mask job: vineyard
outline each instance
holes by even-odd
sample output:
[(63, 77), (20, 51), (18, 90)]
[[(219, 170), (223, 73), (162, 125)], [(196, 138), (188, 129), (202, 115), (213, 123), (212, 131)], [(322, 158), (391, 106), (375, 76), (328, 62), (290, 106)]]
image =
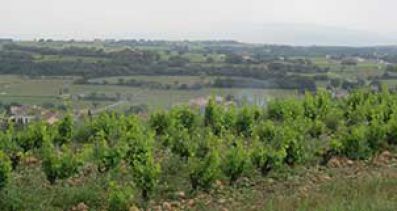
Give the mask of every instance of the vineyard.
[[(397, 95), (384, 88), (377, 92), (358, 90), (339, 100), (323, 89), (314, 94), (308, 93), (301, 99), (272, 100), (264, 107), (250, 105), (240, 106), (217, 104), (214, 99), (210, 100), (203, 112), (184, 106), (176, 107), (168, 111), (157, 111), (144, 116), (133, 115), (127, 116), (115, 113), (102, 113), (98, 116), (76, 121), (68, 114), (58, 124), (50, 125), (40, 122), (33, 123), (21, 128), (8, 123), (0, 133), (0, 207), (4, 210), (78, 210), (74, 205), (81, 203), (93, 210), (134, 210), (157, 207), (161, 209), (173, 209), (173, 205), (162, 203), (179, 197), (192, 198), (203, 193), (211, 193), (221, 186), (239, 188), (244, 181), (248, 183), (259, 178), (269, 178), (280, 172), (287, 172), (297, 169), (319, 166), (326, 168), (330, 160), (339, 158), (354, 162), (366, 162), (386, 151), (394, 152), (397, 144)], [(206, 210), (206, 205), (192, 204), (186, 205), (191, 209)], [(31, 198), (42, 193), (47, 202), (39, 199), (35, 200)]]

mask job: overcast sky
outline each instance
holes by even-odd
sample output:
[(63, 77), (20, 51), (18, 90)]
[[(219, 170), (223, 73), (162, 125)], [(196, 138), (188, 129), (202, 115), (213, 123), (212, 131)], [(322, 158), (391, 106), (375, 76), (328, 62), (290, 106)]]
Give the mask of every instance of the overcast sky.
[[(238, 35), (239, 30), (245, 30), (249, 32), (251, 26), (272, 25), (283, 24), (300, 26), (298, 25), (325, 27), (333, 27), (341, 30), (346, 29), (383, 37), (397, 37), (397, 0), (391, 0), (138, 0), (0, 0), (0, 37), (9, 37), (23, 39), (44, 38), (67, 39), (118, 38), (190, 39), (238, 39), (242, 41), (261, 42), (274, 42), (271, 36), (255, 36), (248, 36)], [(222, 30), (230, 30), (230, 33), (222, 33)]]

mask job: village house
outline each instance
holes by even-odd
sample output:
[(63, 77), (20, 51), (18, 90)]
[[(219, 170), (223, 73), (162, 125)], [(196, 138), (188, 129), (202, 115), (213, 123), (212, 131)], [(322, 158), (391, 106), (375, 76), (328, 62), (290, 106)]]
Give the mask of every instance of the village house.
[(27, 124), (33, 120), (35, 119), (36, 108), (34, 105), (33, 107), (29, 106), (11, 106), (9, 109), (8, 113), (9, 119), (8, 117), (8, 121), (14, 122), (16, 124), (26, 125)]
[(200, 113), (204, 113), (205, 112), (205, 108), (208, 103), (208, 98), (203, 97), (199, 97), (197, 98), (191, 99), (189, 102), (190, 107), (195, 108), (199, 108), (200, 112)]
[[(191, 99), (189, 102), (190, 107), (194, 108), (198, 108), (200, 111), (200, 113), (204, 113), (205, 111), (205, 109), (209, 101), (210, 98), (211, 100), (211, 97), (199, 97), (197, 98)], [(228, 106), (232, 104), (232, 102), (228, 101), (225, 100), (224, 97), (220, 96), (215, 96), (214, 99), (217, 104), (221, 104), (223, 103)]]
[(28, 105), (19, 105), (17, 106), (11, 106), (8, 111), (7, 116), (7, 121), (10, 121), (15, 123), (16, 124), (24, 125), (28, 124), (33, 121), (36, 121), (41, 120), (50, 124), (52, 124), (56, 123), (59, 119), (59, 114), (58, 112), (50, 111), (35, 105), (32, 106)]

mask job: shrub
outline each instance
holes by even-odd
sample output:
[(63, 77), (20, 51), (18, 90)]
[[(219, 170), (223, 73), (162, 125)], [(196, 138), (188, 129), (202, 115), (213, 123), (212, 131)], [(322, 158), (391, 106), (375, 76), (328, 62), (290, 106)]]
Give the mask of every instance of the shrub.
[(228, 108), (228, 109), (224, 111), (222, 122), (224, 130), (232, 130), (236, 123), (237, 114), (236, 116), (236, 110), (234, 106), (232, 106)]
[(108, 199), (108, 203), (109, 205), (108, 210), (117, 211), (128, 211), (132, 203), (133, 196), (131, 188), (129, 186), (125, 186), (121, 187), (114, 182), (110, 182), (110, 187)]
[(285, 162), (289, 165), (293, 165), (297, 163), (301, 163), (304, 159), (305, 157), (304, 153), (305, 153), (303, 148), (302, 145), (301, 139), (297, 139), (293, 138), (289, 140), (288, 141), (285, 148), (287, 154), (285, 158)]
[(202, 159), (195, 157), (191, 157), (188, 162), (190, 179), (191, 185), (194, 190), (197, 190), (198, 188), (209, 189), (219, 176), (219, 170), (220, 160), (219, 155), (216, 149), (213, 149)]
[(141, 191), (142, 198), (147, 202), (155, 189), (158, 182), (158, 178), (161, 170), (159, 164), (155, 162), (153, 155), (153, 134), (147, 134), (145, 137), (142, 133), (138, 136), (131, 134), (127, 135), (128, 142), (129, 144), (129, 148), (126, 155), (126, 159), (130, 165), (132, 170), (133, 178), (135, 184)]
[(152, 129), (154, 129), (157, 135), (164, 135), (169, 128), (171, 127), (172, 123), (172, 118), (169, 116), (168, 116), (166, 112), (162, 111), (158, 112), (156, 112), (151, 115), (149, 121), (149, 123)]
[(314, 138), (318, 138), (324, 133), (326, 129), (326, 125), (321, 121), (319, 120), (315, 120), (310, 123), (310, 127), (308, 128), (308, 132), (310, 136)]
[(142, 132), (138, 133), (134, 133), (128, 132), (123, 138), (123, 142), (127, 143), (127, 150), (124, 158), (128, 163), (131, 166), (133, 166), (137, 159), (139, 162), (144, 156), (144, 155), (149, 153), (152, 149), (153, 145), (153, 140), (151, 136), (150, 135), (146, 136)]
[(173, 153), (179, 155), (182, 159), (186, 160), (192, 155), (193, 151), (191, 142), (190, 144), (190, 139), (189, 135), (186, 131), (182, 131), (181, 130), (180, 135), (174, 136), (171, 149)]
[(154, 161), (153, 155), (147, 155), (140, 161), (136, 160), (134, 163), (133, 168), (134, 181), (138, 188), (140, 188), (142, 196), (145, 201), (148, 201), (151, 195), (155, 189), (158, 182), (159, 175), (161, 170), (159, 164)]
[(21, 148), (15, 140), (14, 137), (13, 125), (11, 125), (7, 130), (5, 133), (0, 132), (0, 151), (2, 151), (9, 156), (12, 166), (12, 170), (15, 170), (19, 163), (21, 159), (23, 153), (21, 152)]
[(303, 102), (304, 116), (310, 119), (314, 120), (318, 119), (322, 119), (326, 116), (330, 109), (331, 105), (331, 100), (330, 95), (327, 91), (323, 90), (319, 90), (316, 95), (313, 96), (311, 93), (307, 92)]
[(389, 144), (396, 145), (397, 143), (397, 119), (395, 118), (394, 118), (390, 120), (387, 125), (386, 137), (388, 145)]
[(325, 116), (323, 121), (327, 128), (333, 132), (335, 132), (342, 126), (344, 122), (344, 118), (345, 118), (342, 111), (339, 109), (333, 109)]
[[(98, 117), (93, 120), (92, 125), (92, 130), (93, 134), (95, 134), (101, 131), (103, 131), (105, 135), (105, 139), (109, 141), (120, 138), (124, 132), (125, 128), (126, 130), (126, 125), (127, 121), (128, 120), (120, 118), (119, 116), (114, 113), (102, 112)], [(133, 118), (133, 116), (130, 117)]]
[(381, 120), (377, 120), (375, 119), (366, 127), (368, 127), (367, 132), (367, 136), (368, 144), (371, 150), (374, 152), (378, 151), (386, 145), (387, 126), (384, 126), (383, 122)]
[(331, 143), (331, 149), (335, 152), (342, 155), (346, 156), (351, 159), (366, 159), (371, 155), (371, 151), (369, 145), (367, 141), (367, 128), (363, 125), (356, 125), (351, 128), (347, 131), (342, 131)]
[(361, 91), (354, 91), (354, 92), (350, 94), (348, 98), (347, 98), (343, 109), (345, 113), (345, 116), (346, 122), (350, 124), (350, 125), (357, 124), (365, 123), (367, 120), (368, 115), (368, 111), (375, 105), (370, 105), (368, 102), (369, 94)]
[(267, 175), (272, 169), (280, 167), (283, 163), (284, 160), (286, 156), (286, 152), (285, 149), (276, 150), (267, 144), (255, 142), (253, 145), (252, 151), (250, 155), (251, 160), (253, 164), (256, 168), (258, 168), (262, 175)]
[(37, 149), (41, 147), (44, 141), (44, 138), (45, 134), (50, 135), (51, 135), (50, 132), (52, 131), (47, 130), (47, 126), (43, 123), (39, 122), (35, 123), (33, 123), (29, 125), (26, 131), (22, 131), (17, 133), (16, 140), (19, 146), (26, 152), (33, 149)]
[(284, 161), (289, 165), (293, 165), (297, 163), (301, 163), (305, 158), (305, 152), (303, 148), (304, 141), (304, 137), (301, 131), (305, 130), (299, 127), (305, 123), (297, 121), (298, 124), (294, 125), (291, 123), (282, 125), (280, 129), (278, 130), (275, 138), (271, 146), (278, 151), (285, 150), (286, 154)]
[(88, 118), (85, 118), (76, 123), (74, 127), (72, 140), (74, 140), (78, 143), (86, 143), (90, 141), (93, 135), (95, 135), (94, 131)]
[(275, 138), (277, 131), (275, 124), (271, 121), (266, 121), (259, 123), (259, 125), (255, 128), (254, 133), (261, 142), (265, 142), (269, 143)]
[(206, 127), (210, 127), (214, 133), (214, 134), (219, 135), (221, 134), (224, 128), (223, 123), (223, 108), (216, 104), (216, 103), (214, 98), (210, 98), (207, 105), (205, 109), (204, 120), (204, 124)]
[(0, 190), (4, 188), (8, 182), (9, 180), (12, 168), (11, 166), (11, 162), (6, 154), (1, 151), (0, 152)]
[(178, 107), (176, 108), (175, 108), (171, 111), (172, 115), (176, 122), (174, 122), (178, 125), (191, 131), (197, 127), (198, 121), (198, 117), (196, 113), (195, 113), (190, 109), (186, 107)]
[(295, 119), (303, 115), (303, 109), (301, 103), (300, 103), (296, 100), (286, 100), (280, 101), (282, 100), (275, 100), (277, 101), (273, 101), (269, 102), (267, 110), (267, 114), (270, 119), (279, 121), (283, 121), (293, 119)]
[(103, 132), (99, 132), (95, 137), (95, 146), (94, 155), (95, 159), (98, 164), (98, 171), (103, 173), (109, 170), (117, 167), (121, 162), (125, 154), (125, 146), (120, 143), (114, 146), (109, 146), (109, 145), (105, 139), (104, 134)]
[(55, 140), (58, 144), (62, 145), (71, 142), (72, 135), (72, 131), (73, 125), (72, 118), (69, 114), (67, 115), (66, 115), (58, 125), (58, 132), (57, 136)]
[(54, 184), (57, 179), (64, 179), (68, 178), (77, 173), (78, 173), (78, 169), (82, 164), (81, 160), (70, 149), (65, 146), (61, 150), (57, 150), (49, 141), (46, 141), (45, 146), (43, 146), (42, 155), (43, 158), (42, 163), (42, 168), (50, 184)]
[(178, 128), (173, 128), (170, 132), (165, 138), (165, 142), (169, 145), (172, 152), (173, 153), (181, 157), (182, 159), (187, 160), (192, 154), (194, 149), (193, 148), (192, 142), (191, 140), (192, 138), (189, 132), (186, 128), (182, 128), (176, 127)]
[[(192, 136), (192, 142), (190, 146), (195, 157), (201, 159), (205, 158), (211, 151), (212, 149), (216, 149), (218, 147), (221, 140), (209, 130), (205, 130), (200, 134), (196, 134)], [(233, 137), (235, 137), (231, 134), (228, 134)]]
[(238, 134), (240, 134), (246, 137), (247, 137), (251, 136), (252, 132), (253, 124), (254, 126), (255, 116), (253, 112), (253, 109), (246, 107), (244, 107), (237, 115), (235, 126)]
[(248, 162), (248, 155), (247, 153), (240, 142), (236, 142), (235, 147), (230, 148), (226, 154), (223, 166), (223, 171), (225, 175), (229, 178), (230, 182), (230, 183), (234, 183), (244, 172), (246, 169)]

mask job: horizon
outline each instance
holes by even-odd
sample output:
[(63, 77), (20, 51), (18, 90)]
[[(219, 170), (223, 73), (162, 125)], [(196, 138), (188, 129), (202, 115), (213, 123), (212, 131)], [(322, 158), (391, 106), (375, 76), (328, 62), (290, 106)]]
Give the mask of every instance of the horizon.
[(232, 1), (220, 0), (214, 1), (172, 0), (164, 2), (149, 0), (144, 2), (120, 0), (109, 1), (101, 0), (97, 1), (89, 0), (82, 2), (75, 0), (66, 1), (60, 0), (40, 0), (32, 2), (25, 2), (21, 0), (4, 0), (3, 5), (0, 9), (0, 37), (10, 37), (14, 39), (30, 40), (39, 38), (89, 40), (97, 38), (104, 39), (116, 39), (187, 40), (235, 40), (246, 43), (264, 43), (290, 45), (315, 45), (328, 46), (332, 45), (351, 46), (364, 46), (393, 45), (397, 44), (397, 32), (393, 23), (397, 22), (397, 17), (393, 11), (397, 6), (397, 2), (390, 0), (373, 1), (369, 0), (350, 0), (346, 1), (338, 0), (333, 1), (325, 0), (321, 1), (311, 0), (264, 0)]
[(104, 42), (115, 41), (115, 42), (122, 41), (144, 41), (149, 42), (147, 41), (158, 42), (192, 42), (190, 43), (198, 42), (196, 43), (203, 42), (235, 42), (239, 44), (247, 45), (264, 46), (277, 46), (300, 47), (304, 47), (308, 48), (313, 47), (323, 47), (328, 48), (326, 47), (336, 48), (340, 47), (349, 48), (365, 48), (388, 47), (397, 47), (397, 43), (395, 44), (379, 44), (369, 45), (371, 44), (365, 45), (336, 45), (316, 44), (312, 44), (302, 45), (290, 43), (274, 43), (268, 42), (270, 43), (262, 42), (247, 42), (231, 39), (221, 39), (223, 38), (217, 39), (169, 39), (153, 38), (155, 39), (147, 38), (138, 38), (140, 37), (134, 38), (135, 37), (127, 38), (111, 38), (113, 37), (105, 38), (78, 39), (73, 38), (67, 39), (47, 37), (40, 37), (28, 39), (19, 38), (11, 37), (0, 37), (0, 41), (10, 40), (13, 42), (40, 42), (41, 39), (45, 42), (51, 41), (52, 42), (96, 42), (96, 41), (100, 42)]

